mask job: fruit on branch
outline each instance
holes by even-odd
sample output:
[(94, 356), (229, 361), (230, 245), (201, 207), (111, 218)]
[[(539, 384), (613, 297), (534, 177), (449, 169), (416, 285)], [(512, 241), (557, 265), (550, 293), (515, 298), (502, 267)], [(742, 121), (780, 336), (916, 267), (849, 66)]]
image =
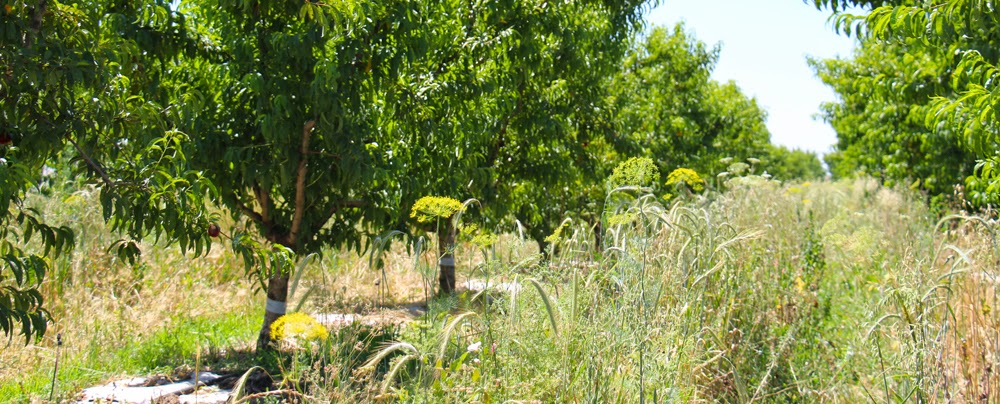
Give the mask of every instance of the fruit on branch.
[(208, 228), (208, 232), (209, 236), (214, 238), (219, 236), (221, 231), (221, 229), (219, 225), (214, 223), (210, 224)]

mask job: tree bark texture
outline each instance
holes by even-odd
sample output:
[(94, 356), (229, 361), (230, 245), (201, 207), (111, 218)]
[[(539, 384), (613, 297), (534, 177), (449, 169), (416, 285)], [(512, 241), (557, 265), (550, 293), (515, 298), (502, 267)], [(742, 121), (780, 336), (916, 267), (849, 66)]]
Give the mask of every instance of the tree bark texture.
[(268, 280), (267, 291), (267, 304), (263, 323), (259, 335), (256, 348), (258, 352), (268, 349), (270, 341), (270, 332), (271, 324), (280, 317), (285, 314), (287, 301), (289, 274), (284, 274), (272, 277)]
[(455, 264), (454, 253), (456, 236), (454, 227), (449, 219), (443, 227), (438, 233), (439, 261), (439, 267), (440, 271), (439, 280), (439, 293), (443, 295), (454, 293), (456, 285)]

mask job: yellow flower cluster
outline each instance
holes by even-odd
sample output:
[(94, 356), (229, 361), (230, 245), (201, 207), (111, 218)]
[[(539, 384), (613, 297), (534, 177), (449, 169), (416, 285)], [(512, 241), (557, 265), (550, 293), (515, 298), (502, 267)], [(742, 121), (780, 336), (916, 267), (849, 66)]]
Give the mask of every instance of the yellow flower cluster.
[(633, 157), (621, 163), (614, 169), (612, 174), (607, 181), (608, 187), (612, 189), (624, 186), (650, 186), (654, 184), (659, 180), (660, 176), (658, 169), (652, 159), (644, 157)]
[(671, 186), (680, 183), (684, 183), (692, 190), (696, 192), (703, 191), (705, 182), (694, 170), (686, 168), (679, 168), (672, 171), (667, 178), (666, 185)]
[(611, 216), (608, 220), (608, 222), (611, 226), (626, 225), (634, 222), (640, 217), (634, 213), (625, 212), (627, 213), (617, 214)]
[(478, 246), (482, 248), (487, 248), (495, 244), (498, 240), (498, 236), (491, 233), (485, 232), (480, 232), (471, 238), (471, 243)]
[(416, 218), (419, 223), (429, 223), (439, 219), (445, 219), (449, 218), (462, 209), (462, 203), (455, 199), (447, 197), (430, 196), (426, 196), (419, 199), (414, 205), (411, 211), (410, 218)]
[(555, 231), (543, 240), (548, 243), (552, 243), (557, 242), (561, 240), (563, 229), (568, 226), (568, 222), (564, 221), (561, 225), (554, 230)]
[(298, 312), (287, 314), (280, 317), (271, 324), (270, 331), (270, 336), (273, 341), (289, 340), (306, 341), (310, 341), (323, 340), (327, 339), (329, 334), (327, 328), (312, 317), (303, 313)]
[(482, 228), (473, 222), (472, 224), (461, 225), (460, 228), (463, 235), (473, 244), (483, 248), (487, 248), (498, 242), (498, 236), (497, 236)]

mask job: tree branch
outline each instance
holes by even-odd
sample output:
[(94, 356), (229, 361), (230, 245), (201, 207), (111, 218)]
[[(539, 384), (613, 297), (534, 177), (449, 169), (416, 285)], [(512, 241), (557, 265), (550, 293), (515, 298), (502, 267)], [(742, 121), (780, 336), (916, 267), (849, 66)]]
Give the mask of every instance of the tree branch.
[(338, 211), (342, 208), (364, 207), (367, 203), (363, 200), (344, 200), (334, 204), (333, 205), (328, 212), (326, 218), (323, 222), (327, 221), (331, 217)]
[(299, 231), (301, 227), (301, 223), (306, 209), (305, 200), (306, 177), (308, 172), (307, 167), (309, 151), (308, 149), (311, 132), (316, 124), (315, 120), (310, 120), (304, 124), (302, 140), (300, 151), (301, 156), (299, 161), (297, 178), (296, 183), (295, 206), (295, 210), (290, 231), (287, 238), (287, 245), (292, 246), (296, 244)]
[(315, 223), (312, 229), (315, 232), (320, 230), (332, 218), (334, 214), (342, 208), (347, 208), (362, 207), (368, 204), (363, 200), (345, 200), (333, 204), (327, 211), (323, 218)]
[(35, 42), (34, 36), (41, 36), (41, 31), (45, 14), (48, 7), (47, 0), (40, 0), (34, 8), (33, 10), (32, 19), (29, 25), (29, 28), (34, 35), (29, 34), (24, 37), (26, 48), (32, 48)]
[(261, 206), (261, 210), (260, 215), (264, 224), (270, 226), (269, 202), (270, 204), (269, 190), (264, 189), (255, 181), (253, 186), (253, 190), (258, 202)]
[(336, 154), (329, 153), (316, 151), (311, 151), (307, 154), (314, 155), (316, 155), (324, 157), (327, 157), (340, 160), (339, 159), (341, 158), (340, 155)]
[(237, 206), (241, 212), (249, 217), (257, 223), (266, 227), (264, 220), (260, 213), (256, 212), (251, 208), (243, 204), (238, 196), (234, 195), (235, 200)]
[(109, 177), (99, 164), (94, 160), (81, 148), (77, 142), (73, 140), (71, 136), (66, 136), (67, 140), (73, 145), (76, 150), (90, 167), (92, 167), (101, 177), (104, 183), (109, 187), (114, 188), (115, 184)]

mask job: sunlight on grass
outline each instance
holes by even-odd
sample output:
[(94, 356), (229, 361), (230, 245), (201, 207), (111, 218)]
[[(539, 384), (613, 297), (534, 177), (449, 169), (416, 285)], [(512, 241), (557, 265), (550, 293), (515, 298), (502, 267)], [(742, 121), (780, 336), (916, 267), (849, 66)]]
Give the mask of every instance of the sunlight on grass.
[[(58, 385), (61, 397), (69, 397), (84, 386), (123, 376), (172, 373), (191, 368), (199, 354), (204, 368), (239, 373), (259, 364), (277, 378), (275, 388), (293, 388), (310, 399), (340, 401), (453, 401), (632, 402), (641, 395), (652, 401), (708, 402), (785, 401), (795, 402), (933, 400), (943, 397), (971, 399), (996, 386), (992, 378), (980, 378), (991, 370), (997, 324), (995, 220), (972, 217), (949, 217), (939, 222), (917, 196), (864, 181), (784, 185), (758, 176), (728, 178), (725, 193), (685, 194), (667, 204), (635, 188), (610, 197), (601, 247), (596, 247), (587, 225), (569, 222), (558, 233), (558, 250), (546, 262), (530, 242), (505, 233), (489, 244), (460, 243), (456, 251), (460, 293), (454, 297), (429, 298), (423, 277), (436, 269), (436, 248), (409, 250), (397, 242), (377, 261), (330, 251), (304, 271), (301, 288), (314, 289), (302, 311), (309, 313), (349, 313), (363, 320), (331, 328), (328, 340), (282, 351), (274, 362), (247, 353), (258, 324), (257, 302), (231, 253), (220, 248), (205, 259), (188, 260), (170, 249), (145, 246), (143, 261), (134, 268), (102, 255), (102, 226), (83, 203), (52, 210), (79, 218), (80, 232), (92, 235), (72, 256), (59, 262), (47, 287), (55, 320), (50, 334), (62, 333), (65, 342)], [(54, 354), (52, 339), (35, 346), (7, 345), (0, 373), (0, 397), (9, 400), (48, 398)], [(481, 291), (463, 291), (470, 278), (494, 287)], [(408, 304), (422, 309), (414, 314), (399, 311)]]

